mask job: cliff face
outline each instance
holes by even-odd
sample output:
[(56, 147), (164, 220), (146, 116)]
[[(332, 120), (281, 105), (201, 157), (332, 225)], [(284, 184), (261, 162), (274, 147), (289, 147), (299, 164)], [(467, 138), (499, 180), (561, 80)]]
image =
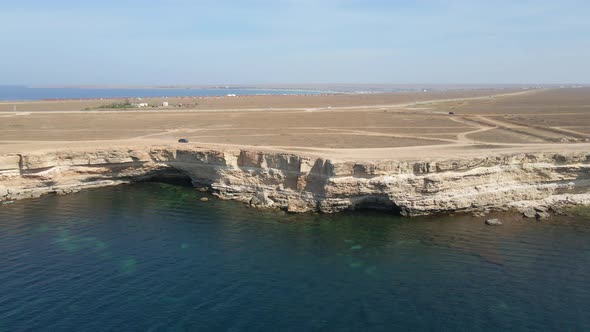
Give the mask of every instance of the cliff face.
[(398, 161), (368, 162), (338, 162), (279, 153), (267, 153), (244, 150), (221, 151), (170, 147), (155, 147), (150, 149), (61, 152), (0, 156), (0, 201), (37, 197), (47, 193), (65, 194), (87, 188), (113, 185), (180, 173), (190, 178), (195, 186), (207, 186), (220, 198), (242, 201), (258, 207), (273, 207), (295, 212), (316, 211), (330, 213), (351, 209), (368, 208), (386, 209), (408, 215), (418, 215), (442, 212), (513, 208), (534, 205), (590, 204), (590, 154), (518, 154), (470, 159), (442, 160), (434, 162), (402, 162)]

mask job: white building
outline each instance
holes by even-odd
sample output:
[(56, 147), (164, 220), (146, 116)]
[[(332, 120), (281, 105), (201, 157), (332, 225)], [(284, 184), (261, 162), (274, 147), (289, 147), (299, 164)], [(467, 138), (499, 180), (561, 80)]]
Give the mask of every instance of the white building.
[(169, 105), (170, 104), (166, 101), (162, 102), (162, 104), (163, 107), (168, 107)]

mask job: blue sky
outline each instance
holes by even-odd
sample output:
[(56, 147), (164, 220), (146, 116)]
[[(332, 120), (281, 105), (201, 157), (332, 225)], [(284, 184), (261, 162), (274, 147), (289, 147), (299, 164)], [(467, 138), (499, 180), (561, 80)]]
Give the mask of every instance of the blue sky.
[(216, 0), (176, 0), (158, 1), (120, 0), (84, 1), (62, 0), (22, 0), (3, 3), (0, 8), (0, 84), (237, 84), (316, 83), (590, 83), (590, 1), (585, 1), (426, 0), (422, 1), (368, 0)]

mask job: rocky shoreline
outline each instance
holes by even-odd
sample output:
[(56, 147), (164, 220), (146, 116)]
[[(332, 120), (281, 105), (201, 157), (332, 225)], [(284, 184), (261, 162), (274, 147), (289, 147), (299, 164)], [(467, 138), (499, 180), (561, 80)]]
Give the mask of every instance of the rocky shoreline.
[(559, 212), (563, 206), (590, 205), (590, 153), (523, 153), (505, 154), (489, 157), (419, 161), (383, 161), (343, 162), (286, 153), (245, 150), (221, 150), (173, 146), (157, 146), (148, 148), (39, 152), (27, 154), (0, 155), (0, 202), (39, 197), (45, 194), (66, 194), (84, 189), (116, 185), (162, 177), (177, 176), (189, 178), (196, 188), (206, 188), (221, 199), (237, 200), (259, 208), (276, 208), (295, 213), (310, 212), (334, 213), (347, 210), (366, 209), (378, 209), (409, 216), (415, 216), (441, 213), (466, 212), (483, 215), (491, 211), (517, 210), (531, 218), (546, 218), (548, 212)]

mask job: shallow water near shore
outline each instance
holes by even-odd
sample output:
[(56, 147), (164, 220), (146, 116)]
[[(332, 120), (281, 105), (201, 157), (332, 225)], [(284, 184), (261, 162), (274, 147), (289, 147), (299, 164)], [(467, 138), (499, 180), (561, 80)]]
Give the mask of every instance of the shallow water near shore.
[(41, 330), (141, 330), (157, 329), (194, 330), (430, 330), (458, 329), (467, 330), (590, 330), (590, 214), (588, 209), (576, 209), (573, 217), (557, 217), (541, 222), (526, 220), (514, 215), (498, 215), (505, 223), (501, 227), (485, 226), (482, 219), (466, 215), (444, 216), (412, 219), (369, 211), (331, 215), (304, 214), (296, 215), (247, 208), (243, 204), (212, 199), (206, 203), (199, 200), (204, 194), (187, 187), (156, 183), (143, 183), (86, 191), (67, 196), (49, 196), (0, 206), (0, 331)]

